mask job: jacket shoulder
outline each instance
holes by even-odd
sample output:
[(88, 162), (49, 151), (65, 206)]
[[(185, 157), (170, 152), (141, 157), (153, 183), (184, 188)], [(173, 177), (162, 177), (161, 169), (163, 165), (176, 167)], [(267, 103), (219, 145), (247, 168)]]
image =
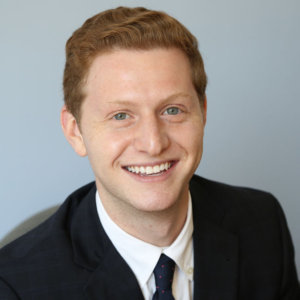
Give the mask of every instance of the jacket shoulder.
[(239, 228), (264, 221), (269, 218), (278, 219), (278, 215), (282, 215), (282, 210), (278, 201), (271, 193), (252, 188), (235, 186), (214, 181), (195, 175), (192, 179), (190, 185), (192, 196), (196, 205), (198, 201), (205, 206), (209, 206), (213, 210), (218, 211), (220, 215), (223, 215), (223, 221), (230, 220), (228, 223), (238, 226)]
[(250, 188), (233, 186), (205, 179), (195, 175), (191, 180), (190, 189), (192, 195), (195, 231), (201, 232), (210, 241), (217, 241), (216, 237), (222, 237), (220, 241), (226, 236), (237, 241), (239, 268), (239, 299), (295, 299), (299, 299), (300, 292), (294, 258), (294, 248), (290, 234), (284, 214), (277, 199), (270, 193)]
[(53, 239), (60, 239), (68, 237), (69, 224), (69, 220), (71, 220), (73, 213), (80, 204), (82, 200), (90, 191), (95, 186), (94, 182), (92, 182), (78, 189), (71, 193), (55, 213), (46, 220), (36, 227), (15, 240), (7, 245), (0, 249), (0, 270), (3, 270), (3, 266), (13, 264), (22, 260), (32, 258), (38, 258), (42, 251), (40, 250), (44, 249), (48, 252), (53, 248), (50, 244), (54, 242)]
[[(72, 220), (81, 208), (86, 206), (86, 202), (90, 203), (96, 190), (93, 182), (75, 191), (66, 199), (57, 212), (40, 225), (1, 249), (0, 252), (0, 299), (29, 299), (33, 293), (40, 295), (42, 299), (46, 294), (49, 294), (47, 299), (66, 299), (58, 296), (62, 293), (74, 293), (71, 299), (82, 299), (82, 282), (86, 281), (87, 272), (80, 272), (81, 268), (74, 264), (71, 231)], [(47, 290), (51, 285), (52, 287), (49, 291)]]

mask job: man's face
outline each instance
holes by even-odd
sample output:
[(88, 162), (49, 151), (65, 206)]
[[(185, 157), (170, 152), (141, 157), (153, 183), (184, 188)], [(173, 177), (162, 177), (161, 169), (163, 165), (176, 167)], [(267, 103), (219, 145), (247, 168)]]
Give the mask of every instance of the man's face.
[(82, 105), (79, 141), (72, 145), (79, 154), (88, 156), (95, 175), (97, 188), (105, 207), (116, 206), (135, 211), (151, 212), (168, 210), (173, 206), (188, 199), (188, 184), (201, 159), (204, 127), (206, 113), (205, 108), (201, 110), (198, 98), (192, 82), (190, 65), (186, 56), (177, 49), (126, 50), (122, 49), (98, 56), (91, 65), (84, 90), (86, 97)]

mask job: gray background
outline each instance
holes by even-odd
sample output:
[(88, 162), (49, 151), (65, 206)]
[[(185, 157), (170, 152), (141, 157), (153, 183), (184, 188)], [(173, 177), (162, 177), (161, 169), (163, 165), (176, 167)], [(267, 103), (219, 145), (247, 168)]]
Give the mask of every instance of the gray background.
[(166, 11), (180, 20), (197, 36), (206, 65), (209, 81), (207, 93), (208, 99), (208, 120), (206, 130), (204, 155), (198, 173), (209, 178), (237, 185), (249, 186), (270, 191), (279, 199), (285, 211), (294, 240), (298, 270), (300, 270), (300, 222), (298, 218), (300, 211), (299, 193), (300, 175), (300, 139), (299, 134), (300, 92), (299, 88), (300, 68), (300, 0), (194, 0), (176, 1), (172, 0), (132, 1), (60, 0), (45, 1), (37, 0), (0, 0), (0, 59), (1, 111), (0, 126), (1, 130), (0, 205), (0, 239), (3, 245), (25, 228), (31, 227), (32, 216), (39, 220), (43, 218), (41, 211), (48, 214), (74, 189), (92, 180), (93, 176), (87, 160), (77, 157), (65, 140), (61, 131), (59, 121), (59, 112), (62, 105), (62, 89), (61, 85), (64, 60), (64, 44), (73, 31), (88, 17), (104, 9), (121, 5), (135, 6), (139, 5)]

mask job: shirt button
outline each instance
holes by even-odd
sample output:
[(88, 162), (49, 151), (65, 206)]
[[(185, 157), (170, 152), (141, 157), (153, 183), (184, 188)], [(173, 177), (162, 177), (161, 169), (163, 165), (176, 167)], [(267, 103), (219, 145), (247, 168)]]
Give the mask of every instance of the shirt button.
[(187, 274), (191, 275), (192, 273), (193, 275), (193, 268), (191, 267), (186, 270)]

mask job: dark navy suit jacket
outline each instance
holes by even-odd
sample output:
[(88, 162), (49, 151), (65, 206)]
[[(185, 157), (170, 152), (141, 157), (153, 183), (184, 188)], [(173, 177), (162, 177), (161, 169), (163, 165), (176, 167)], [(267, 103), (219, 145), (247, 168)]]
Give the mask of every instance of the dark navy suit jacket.
[[(234, 187), (214, 182), (194, 176), (190, 185), (193, 204), (194, 238), (194, 300), (300, 300), (300, 292), (295, 268), (292, 242), (282, 210), (272, 195), (252, 189)], [(0, 300), (60, 300), (143, 299), (137, 280), (129, 267), (114, 247), (101, 226), (95, 204), (96, 185), (92, 182), (71, 194), (57, 212), (40, 226), (0, 250)]]

